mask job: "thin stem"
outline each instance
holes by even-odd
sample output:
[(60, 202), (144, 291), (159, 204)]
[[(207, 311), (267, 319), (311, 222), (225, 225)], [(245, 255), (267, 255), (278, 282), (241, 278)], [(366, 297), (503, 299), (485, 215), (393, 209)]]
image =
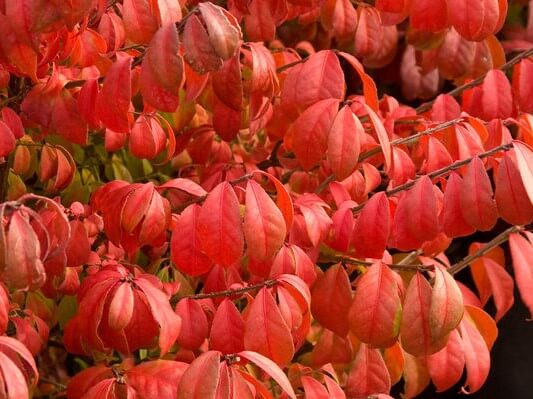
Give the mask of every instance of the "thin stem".
[[(390, 145), (394, 146), (412, 143), (418, 141), (422, 137), (426, 135), (430, 135), (438, 131), (440, 131), (464, 121), (464, 118), (457, 118), (437, 125), (433, 127), (420, 132), (414, 135), (407, 137), (391, 141)], [(360, 155), (358, 161), (359, 163), (377, 154), (378, 154), (382, 151), (380, 145)]]
[(227, 297), (255, 291), (260, 289), (264, 287), (270, 287), (274, 286), (279, 282), (276, 280), (266, 280), (260, 283), (255, 284), (240, 288), (213, 292), (209, 293), (204, 293), (188, 295), (180, 298), (172, 298), (170, 303), (177, 301), (182, 298), (199, 299), (203, 299), (221, 297)]
[[(431, 179), (445, 175), (470, 163), (475, 157), (471, 157), (454, 163), (430, 173), (426, 175)], [(415, 185), (420, 178), (420, 177), (384, 192), (387, 196), (391, 196), (398, 193), (409, 189)], [(482, 153), (475, 155), (481, 159), (482, 159), (495, 154), (500, 151), (507, 151), (512, 148), (512, 144), (504, 144)], [(354, 214), (358, 212), (363, 209), (367, 201), (351, 209)]]
[[(450, 91), (451, 92), (445, 93), (451, 96), (456, 96), (471, 88), (475, 87), (483, 83), (485, 78), (486, 74), (483, 75)], [(523, 59), (533, 55), (533, 48), (530, 48), (520, 53), (509, 61), (499, 67), (498, 69), (504, 71), (510, 68), (519, 62)], [(434, 104), (435, 100), (433, 100), (423, 104), (416, 109), (416, 113), (419, 114), (428, 111)]]
[[(401, 261), (403, 262), (397, 263), (389, 263), (383, 262), (383, 264), (393, 269), (399, 270), (410, 271), (421, 271), (434, 270), (434, 265), (429, 265), (413, 264)], [(347, 256), (335, 256), (329, 260), (340, 263), (356, 265), (367, 266), (371, 266), (376, 262), (370, 262)], [(412, 252), (417, 253), (417, 250)]]
[(475, 260), (483, 256), (494, 248), (502, 244), (508, 240), (510, 234), (518, 232), (523, 230), (523, 226), (513, 226), (498, 235), (475, 252), (467, 256), (457, 263), (451, 266), (448, 270), (449, 273), (453, 275), (457, 273), (465, 268), (471, 263)]
[(304, 58), (299, 60), (298, 60), (281, 66), (276, 69), (276, 73), (280, 73), (292, 67), (305, 62), (308, 59)]

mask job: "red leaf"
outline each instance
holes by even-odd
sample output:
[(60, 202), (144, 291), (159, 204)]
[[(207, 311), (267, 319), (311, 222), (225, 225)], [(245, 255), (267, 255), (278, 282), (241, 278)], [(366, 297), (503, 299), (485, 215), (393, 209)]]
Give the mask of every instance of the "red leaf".
[(418, 0), (411, 3), (410, 16), (410, 24), (412, 28), (418, 31), (431, 32), (438, 32), (446, 28), (449, 24), (447, 6), (446, 0)]
[(39, 379), (39, 375), (37, 367), (33, 357), (25, 345), (14, 338), (4, 336), (0, 336), (0, 372), (3, 377), (2, 379), (4, 388), (0, 392), (7, 391), (6, 398), (14, 398), (19, 399), (28, 398), (28, 385), (35, 385)]
[(222, 182), (213, 189), (208, 195), (198, 216), (197, 232), (203, 251), (215, 262), (223, 266), (228, 267), (238, 261), (241, 256), (244, 243), (239, 204), (236, 194), (230, 184), (226, 182)]
[(0, 157), (6, 157), (15, 149), (16, 141), (14, 134), (7, 124), (0, 120)]
[(500, 16), (499, 0), (482, 0), (476, 3), (466, 0), (447, 0), (449, 20), (455, 29), (465, 38), (472, 41), (481, 41), (493, 33), (495, 33), (498, 28)]
[(158, 22), (150, 0), (124, 0), (122, 10), (124, 26), (126, 37), (134, 43), (141, 44), (148, 44), (158, 29)]
[(465, 356), (463, 350), (462, 341), (458, 331), (454, 329), (450, 334), (448, 341), (445, 347), (440, 351), (427, 357), (427, 365), (429, 373), (433, 382), (436, 387), (438, 392), (444, 391), (450, 388), (458, 382), (462, 375), (465, 364)]
[(507, 151), (502, 158), (494, 177), (496, 187), (495, 192), (495, 199), (499, 214), (507, 222), (514, 225), (524, 225), (530, 223), (533, 219), (533, 205), (522, 182), (516, 159), (515, 151)]
[(328, 135), (327, 152), (327, 156), (331, 169), (335, 174), (338, 181), (343, 180), (353, 172), (357, 164), (360, 151), (360, 145), (361, 137), (364, 133), (364, 128), (359, 120), (353, 113), (347, 104), (337, 114), (334, 120)]
[(197, 233), (198, 225), (198, 218), (201, 208), (198, 204), (193, 204), (185, 209), (181, 214), (177, 220), (174, 227), (170, 244), (171, 250), (171, 259), (179, 270), (192, 276), (197, 276), (207, 273), (214, 264), (201, 250), (201, 243)]
[(132, 317), (134, 306), (134, 297), (131, 286), (130, 284), (125, 282), (120, 284), (116, 289), (113, 295), (113, 298), (110, 303), (108, 317), (108, 323), (111, 328), (117, 330), (123, 330), (130, 322)]
[(245, 328), (244, 321), (240, 313), (232, 301), (225, 299), (218, 307), (213, 319), (210, 332), (209, 342), (211, 350), (217, 350), (225, 354), (235, 353), (244, 350), (244, 330)]
[[(346, 316), (350, 308), (352, 301), (352, 292), (349, 279), (341, 263), (328, 268), (326, 272), (317, 279), (311, 290), (311, 310), (314, 317), (321, 325), (333, 331), (342, 337), (347, 335), (349, 328), (349, 324)], [(335, 312), (330, 311), (335, 308)]]
[(196, 71), (201, 74), (219, 69), (222, 65), (222, 61), (215, 52), (210, 42), (207, 31), (198, 17), (194, 14), (190, 14), (187, 19), (183, 33), (184, 57), (188, 64)]
[(9, 319), (10, 303), (7, 291), (3, 284), (0, 284), (0, 334), (4, 334), (7, 328)]
[(289, 397), (292, 399), (296, 399), (296, 396), (292, 387), (287, 377), (278, 366), (268, 358), (263, 356), (259, 353), (254, 352), (250, 351), (242, 351), (236, 354), (254, 363), (272, 377)]
[(439, 234), (438, 205), (434, 187), (429, 177), (426, 175), (417, 180), (413, 187), (400, 198), (395, 214), (391, 235), (392, 246), (402, 250), (409, 250), (419, 248), (423, 242), (432, 240)]
[(353, 242), (359, 256), (381, 259), (389, 238), (390, 230), (390, 209), (388, 200), (386, 194), (382, 192), (378, 192), (367, 201), (357, 220), (353, 235)]
[(511, 86), (504, 72), (500, 70), (494, 69), (486, 74), (482, 87), (482, 101), (481, 106), (482, 108), (480, 116), (486, 120), (490, 120), (496, 118), (504, 119), (512, 116), (513, 112), (513, 99)]
[(132, 93), (131, 82), (131, 69), (132, 57), (123, 53), (117, 53), (117, 61), (115, 61), (107, 73), (102, 89), (98, 95), (96, 105), (96, 111), (99, 118), (104, 125), (115, 132), (121, 133), (125, 133), (129, 131), (129, 117), (128, 115)]
[(349, 313), (350, 330), (356, 335), (359, 340), (374, 347), (388, 347), (395, 343), (400, 330), (400, 323), (402, 308), (398, 283), (393, 271), (380, 262), (373, 265), (358, 279), (354, 298)]
[(245, 327), (244, 340), (245, 348), (261, 354), (267, 357), (281, 367), (285, 366), (292, 358), (294, 354), (294, 345), (292, 339), (290, 330), (285, 321), (271, 293), (264, 287), (249, 306), (245, 318)]
[(178, 399), (215, 399), (217, 387), (220, 377), (220, 352), (216, 351), (209, 351), (202, 354), (192, 362), (183, 374), (178, 387)]
[(353, 357), (353, 349), (349, 338), (342, 337), (327, 329), (323, 329), (315, 345), (311, 354), (311, 361), (314, 366), (318, 367), (330, 363), (348, 363), (352, 361)]
[(4, 354), (5, 353), (0, 352), (0, 371), (2, 374), (2, 389), (0, 392), (4, 397), (9, 398), (21, 399), (30, 397), (29, 390), (22, 371), (18, 368), (14, 361)]
[(357, 23), (357, 13), (350, 0), (343, 0), (339, 1), (333, 0), (326, 0), (322, 6), (321, 11), (321, 22), (325, 29), (334, 35), (339, 42), (347, 42), (354, 37)]
[(375, 83), (371, 77), (365, 72), (363, 66), (353, 55), (343, 52), (337, 53), (344, 58), (355, 70), (359, 76), (362, 82), (363, 86), (363, 92), (366, 104), (376, 112), (377, 112), (379, 108), (378, 101), (378, 97), (377, 88)]
[(20, 116), (14, 111), (11, 108), (5, 107), (1, 109), (1, 116), (3, 121), (9, 128), (13, 134), (16, 139), (22, 138), (25, 134), (24, 127), (21, 120)]
[(216, 54), (225, 61), (235, 55), (242, 38), (242, 33), (238, 24), (234, 16), (221, 7), (217, 6), (210, 2), (198, 3), (198, 8), (201, 14), (208, 33), (210, 42)]
[(2, 279), (11, 289), (34, 290), (42, 286), (45, 281), (46, 276), (41, 257), (41, 250), (38, 238), (30, 223), (28, 216), (21, 213), (21, 211), (17, 211), (12, 214), (6, 235), (5, 247), (3, 255), (5, 258), (5, 264), (2, 273)]
[(282, 213), (272, 200), (260, 185), (253, 180), (249, 180), (246, 189), (245, 209), (243, 229), (246, 240), (247, 250), (250, 259), (257, 261), (265, 261), (271, 259), (277, 252), (283, 243), (287, 232), (284, 219)]
[(462, 293), (454, 279), (442, 265), (435, 265), (435, 282), (432, 290), (431, 303), (429, 313), (429, 317), (430, 331), (433, 341), (439, 341), (447, 336), (451, 331), (455, 329), (461, 320), (464, 312)]
[(513, 269), (517, 286), (522, 300), (529, 310), (533, 319), (533, 266), (531, 262), (533, 258), (533, 245), (529, 233), (526, 238), (519, 233), (514, 233), (509, 235), (509, 241), (512, 258)]
[(181, 317), (181, 326), (179, 335), (177, 339), (178, 344), (182, 347), (192, 350), (199, 348), (208, 336), (209, 324), (205, 313), (199, 302), (189, 298), (183, 298), (177, 303), (175, 310), (176, 314)]
[(466, 366), (467, 376), (466, 386), (468, 386), (468, 391), (463, 387), (462, 389), (468, 393), (473, 393), (479, 390), (488, 376), (490, 365), (490, 357), (489, 350), (486, 343), (470, 317), (465, 312), (465, 316), (459, 327), (459, 331), (461, 335)]
[(131, 152), (135, 157), (143, 159), (150, 159), (154, 158), (164, 150), (167, 139), (167, 135), (158, 121), (154, 118), (141, 115), (136, 121), (131, 130), (129, 138), (129, 148)]
[(472, 234), (475, 230), (464, 218), (461, 208), (461, 188), (463, 184), (463, 180), (456, 172), (452, 172), (449, 177), (447, 182), (446, 189), (443, 200), (443, 208), (440, 215), (440, 222), (442, 225), (443, 232), (450, 237), (455, 237), (464, 236)]
[(159, 347), (162, 355), (168, 352), (168, 351), (174, 343), (180, 332), (181, 320), (171, 309), (168, 298), (162, 291), (157, 288), (149, 281), (139, 277), (135, 282), (144, 293), (145, 293), (147, 302), (149, 306), (153, 317), (160, 327), (159, 342)]
[(278, 207), (282, 213), (285, 220), (286, 227), (287, 231), (290, 231), (294, 215), (294, 210), (293, 203), (291, 197), (289, 193), (283, 184), (275, 177), (270, 174), (260, 170), (252, 172), (255, 174), (259, 174), (268, 178), (269, 181), (275, 186), (277, 194), (276, 203)]
[(188, 365), (185, 363), (167, 360), (158, 359), (156, 360), (143, 362), (125, 372), (127, 385), (135, 390), (137, 394), (147, 398), (176, 398), (178, 394), (178, 385), (184, 373), (187, 369)]
[(487, 231), (493, 228), (497, 220), (497, 210), (495, 202), (493, 199), (493, 192), (490, 180), (481, 159), (476, 157), (468, 164), (461, 188), (461, 197), (460, 204), (463, 217), (469, 225), (480, 231)]
[(141, 92), (144, 100), (152, 106), (162, 111), (169, 112), (174, 112), (179, 104), (179, 93), (184, 81), (184, 69), (182, 57), (178, 54), (179, 50), (179, 43), (178, 34), (174, 22), (160, 28), (154, 36), (148, 48), (145, 52), (142, 64), (140, 83)]
[(517, 140), (513, 141), (513, 146), (515, 150), (518, 168), (524, 187), (526, 190), (530, 201), (533, 203), (533, 151), (530, 146)]
[(347, 394), (350, 398), (359, 399), (366, 398), (374, 394), (389, 393), (391, 386), (390, 376), (385, 363), (379, 350), (370, 348), (367, 344), (361, 344), (351, 370), (349, 374), (345, 389)]
[(293, 135), (293, 140), (292, 147), (297, 159), (305, 170), (309, 170), (317, 164), (323, 157), (327, 149), (328, 143), (328, 135), (338, 109), (338, 99), (327, 99), (315, 103), (303, 111), (290, 128)]
[(403, 307), (403, 315), (400, 328), (401, 344), (404, 350), (414, 356), (428, 355), (436, 352), (444, 347), (447, 337), (434, 337), (441, 340), (435, 341), (431, 333), (430, 324), (430, 311), (432, 295), (432, 289), (428, 282), (423, 275), (417, 272), (412, 278), (406, 292)]
[(404, 386), (405, 393), (404, 394), (406, 398), (413, 398), (419, 395), (429, 385), (430, 379), (429, 373), (427, 369), (425, 359), (422, 357), (416, 357), (404, 352), (404, 360), (405, 358), (403, 377), (405, 383)]
[(304, 390), (306, 399), (329, 399), (329, 395), (326, 389), (320, 382), (313, 378), (308, 376), (302, 376), (301, 378), (302, 386)]
[(533, 61), (527, 58), (522, 60), (514, 67), (512, 79), (512, 87), (514, 95), (514, 98), (520, 111), (529, 113), (533, 112), (533, 88), (530, 83), (533, 78)]
[(377, 115), (369, 105), (364, 105), (370, 119), (370, 122), (374, 130), (379, 141), (385, 162), (385, 171), (388, 171), (390, 168), (392, 160), (392, 150), (389, 137), (387, 132), (383, 124)]
[(304, 63), (291, 69), (286, 77), (281, 90), (281, 105), (288, 110), (294, 110), (299, 113), (322, 100), (333, 99), (340, 101), (343, 97), (345, 88), (344, 77), (339, 61), (335, 54), (331, 51), (321, 51), (309, 56)]

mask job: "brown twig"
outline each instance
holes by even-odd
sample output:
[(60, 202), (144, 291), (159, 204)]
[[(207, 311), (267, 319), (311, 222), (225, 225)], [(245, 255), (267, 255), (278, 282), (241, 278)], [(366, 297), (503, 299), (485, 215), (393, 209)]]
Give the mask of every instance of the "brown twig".
[(200, 299), (214, 298), (221, 297), (228, 297), (258, 290), (264, 287), (270, 287), (275, 286), (279, 282), (276, 280), (265, 280), (263, 282), (236, 289), (230, 289), (226, 290), (207, 293), (203, 293), (188, 295), (178, 298), (172, 298), (170, 303), (176, 303), (180, 298)]
[[(430, 135), (438, 131), (440, 131), (464, 121), (464, 118), (457, 118), (452, 120), (441, 123), (433, 127), (427, 129), (416, 134), (411, 136), (399, 139), (394, 140), (389, 143), (393, 146), (412, 143), (418, 141), (422, 137), (426, 135)], [(380, 146), (378, 146), (360, 155), (358, 161), (359, 163), (375, 155), (379, 154), (382, 150)]]
[[(426, 175), (431, 179), (445, 175), (470, 163), (475, 157), (471, 157), (466, 159), (455, 162), (447, 166), (430, 173)], [(385, 192), (386, 196), (391, 196), (400, 192), (410, 189), (421, 178), (419, 177)], [(485, 152), (475, 155), (481, 159), (491, 156), (500, 151), (507, 151), (512, 148), (512, 144), (505, 144), (495, 147)], [(365, 205), (367, 201), (351, 209), (354, 214), (362, 210)]]
[(510, 234), (518, 232), (524, 228), (521, 226), (512, 226), (498, 235), (475, 252), (467, 256), (460, 261), (453, 265), (448, 269), (448, 272), (453, 275), (457, 273), (467, 267), (470, 263), (484, 255), (490, 251), (494, 248), (502, 244), (508, 240)]

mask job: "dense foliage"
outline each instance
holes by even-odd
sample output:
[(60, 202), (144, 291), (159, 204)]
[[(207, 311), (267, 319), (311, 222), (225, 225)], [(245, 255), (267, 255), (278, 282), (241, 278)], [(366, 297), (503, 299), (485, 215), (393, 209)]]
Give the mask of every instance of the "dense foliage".
[[(388, 398), (393, 385), (400, 384), (406, 398), (418, 396), (431, 382), (439, 392), (461, 382), (466, 393), (478, 391), (487, 378), (498, 322), (513, 304), (515, 283), (526, 306), (533, 313), (533, 97), (533, 2), (498, 0), (233, 0), (213, 2), (178, 0), (0, 0), (0, 369), (0, 398), (65, 397), (69, 399), (134, 398), (225, 399), (282, 398)], [(460, 271), (473, 277), (470, 289), (455, 279)], [(456, 247), (469, 243), (469, 255), (457, 257)], [(489, 302), (494, 304), (494, 315), (482, 310)]]

